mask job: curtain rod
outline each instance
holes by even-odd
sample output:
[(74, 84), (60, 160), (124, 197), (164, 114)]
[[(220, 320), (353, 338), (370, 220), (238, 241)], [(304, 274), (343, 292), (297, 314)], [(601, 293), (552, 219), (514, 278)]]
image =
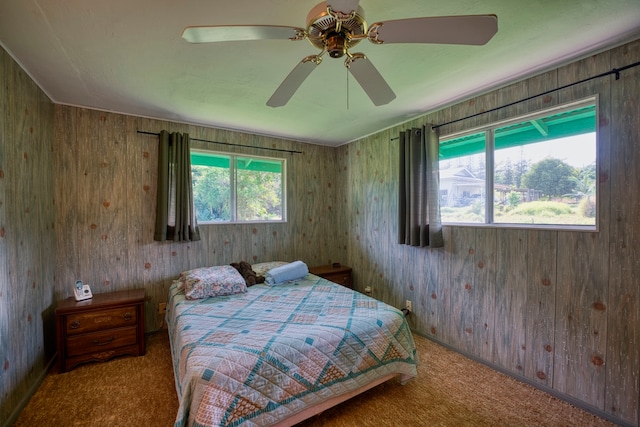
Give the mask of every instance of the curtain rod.
[(553, 89), (516, 101), (497, 107), (471, 115), (440, 124), (431, 126), (433, 129), (437, 129), (443, 126), (455, 123), (481, 115), (496, 111), (500, 109), (509, 107), (519, 103), (527, 101), (540, 96), (546, 95), (550, 93), (571, 87), (592, 80), (610, 75), (615, 73), (615, 79), (619, 80), (620, 76), (620, 72), (640, 65), (640, 61), (620, 68), (615, 68), (609, 71), (587, 78)]
[[(615, 73), (615, 79), (619, 80), (621, 71), (623, 71), (640, 65), (640, 61), (619, 68), (615, 68), (609, 71), (587, 78), (553, 89), (516, 101), (497, 107), (484, 111), (464, 117), (447, 122), (431, 126), (434, 130), (444, 126), (462, 121), (512, 106), (516, 104), (530, 100), (534, 98), (538, 97), (583, 83), (592, 80), (610, 75)], [(393, 141), (399, 138), (399, 137), (390, 139)]]
[[(263, 147), (247, 145), (237, 144), (225, 142), (221, 142), (201, 139), (195, 138), (190, 138), (190, 140), (209, 143), (229, 146), (233, 146), (246, 148), (250, 148), (283, 152), (287, 152), (291, 154), (302, 154), (302, 151), (289, 150), (266, 147)], [(159, 133), (144, 131), (137, 130), (137, 133), (142, 134), (150, 135), (159, 136)]]

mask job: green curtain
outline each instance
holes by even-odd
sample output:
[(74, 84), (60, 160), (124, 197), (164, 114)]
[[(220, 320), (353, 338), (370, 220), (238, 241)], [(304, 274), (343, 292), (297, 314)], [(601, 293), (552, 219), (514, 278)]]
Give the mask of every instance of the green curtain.
[(197, 226), (193, 198), (190, 153), (190, 140), (188, 134), (172, 133), (164, 130), (159, 133), (158, 178), (156, 217), (154, 240), (159, 241), (171, 240), (175, 242), (183, 242), (200, 240), (199, 230)]
[(398, 226), (398, 243), (412, 246), (438, 248), (444, 246), (440, 212), (439, 181), (439, 140), (436, 132), (431, 125), (426, 125), (421, 128), (415, 128), (399, 133), (399, 193)]

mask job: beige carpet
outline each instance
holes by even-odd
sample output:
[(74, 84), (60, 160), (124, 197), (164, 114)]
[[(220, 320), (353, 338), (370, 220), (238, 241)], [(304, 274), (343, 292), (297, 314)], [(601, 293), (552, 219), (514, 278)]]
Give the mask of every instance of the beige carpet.
[[(580, 427), (615, 425), (574, 407), (547, 394), (448, 350), (424, 338), (415, 336), (420, 355), (419, 376), (402, 387), (396, 380), (377, 387), (300, 424), (299, 427), (336, 426), (580, 426)], [(47, 376), (20, 416), (15, 426), (101, 426), (172, 426), (178, 407), (167, 334), (163, 331), (147, 337), (147, 355), (140, 357), (123, 357), (108, 362), (83, 365), (68, 373), (58, 374), (55, 368)]]

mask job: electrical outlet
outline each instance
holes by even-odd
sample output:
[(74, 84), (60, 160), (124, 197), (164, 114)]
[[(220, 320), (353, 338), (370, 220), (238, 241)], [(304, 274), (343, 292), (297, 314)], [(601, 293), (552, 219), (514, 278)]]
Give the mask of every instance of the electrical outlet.
[(413, 311), (412, 306), (412, 301), (410, 300), (406, 300), (405, 307), (405, 308), (411, 312)]
[(167, 303), (159, 303), (158, 306), (158, 313), (160, 314), (164, 314), (166, 313), (166, 309)]

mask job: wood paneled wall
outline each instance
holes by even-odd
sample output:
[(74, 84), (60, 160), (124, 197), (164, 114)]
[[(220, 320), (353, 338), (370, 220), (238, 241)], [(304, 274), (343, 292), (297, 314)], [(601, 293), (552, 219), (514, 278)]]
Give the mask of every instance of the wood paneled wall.
[(54, 229), (55, 213), (53, 158), (54, 138), (54, 106), (45, 95), (9, 56), (4, 50), (0, 48), (0, 176), (0, 426), (14, 416), (17, 409), (30, 394), (38, 383), (55, 352), (55, 325), (53, 315), (55, 301), (55, 252), (56, 246)]
[[(147, 297), (145, 322), (147, 332), (160, 328), (164, 317), (157, 313), (158, 303), (166, 301), (168, 288), (180, 272), (197, 267), (224, 264), (245, 260), (252, 263), (261, 261), (302, 259), (310, 265), (341, 261), (346, 258), (346, 249), (334, 248), (338, 237), (332, 226), (341, 212), (341, 206), (336, 200), (336, 190), (340, 183), (335, 181), (335, 150), (331, 148), (190, 125), (180, 124), (58, 105), (55, 118), (56, 134), (56, 221), (58, 281), (57, 292), (61, 298), (71, 296), (71, 284), (80, 279), (91, 285), (94, 293), (133, 288), (145, 288)], [(159, 243), (153, 241), (157, 171), (157, 136), (141, 134), (136, 131), (158, 132), (163, 129), (188, 133), (192, 138), (249, 146), (302, 151), (300, 155), (254, 148), (233, 147), (194, 141), (194, 147), (256, 155), (285, 158), (287, 163), (288, 222), (265, 224), (201, 225), (201, 241), (186, 243)]]
[[(147, 289), (146, 328), (149, 332), (163, 325), (156, 305), (165, 300), (170, 282), (184, 269), (235, 261), (304, 260), (310, 265), (338, 261), (353, 267), (357, 290), (372, 285), (374, 296), (400, 308), (405, 299), (413, 299), (415, 313), (408, 318), (414, 330), (552, 392), (612, 417), (622, 424), (638, 426), (640, 391), (640, 245), (640, 128), (638, 108), (640, 72), (637, 67), (614, 77), (603, 78), (440, 129), (443, 134), (596, 94), (599, 98), (599, 230), (595, 233), (468, 227), (445, 227), (446, 247), (435, 251), (396, 245), (397, 137), (399, 130), (425, 123), (441, 123), (504, 104), (640, 60), (640, 40), (474, 98), (336, 149), (253, 135), (51, 104), (20, 68), (1, 50), (0, 133), (0, 420), (3, 424), (36, 384), (52, 354), (54, 303), (71, 295), (71, 283), (79, 278), (92, 285), (95, 293), (141, 287)], [(138, 134), (137, 130), (156, 132), (162, 129), (186, 132), (195, 138), (263, 147), (299, 150), (304, 154), (273, 154), (288, 159), (288, 222), (277, 224), (218, 225), (202, 226), (202, 241), (186, 244), (153, 242), (157, 137)], [(244, 154), (272, 155), (261, 149), (233, 148)]]
[(372, 285), (376, 297), (401, 308), (405, 299), (413, 300), (414, 313), (408, 318), (414, 330), (506, 372), (627, 425), (640, 426), (640, 66), (623, 72), (618, 81), (613, 74), (451, 125), (440, 127), (441, 136), (499, 120), (596, 95), (598, 99), (598, 232), (590, 232), (445, 226), (446, 247), (435, 250), (410, 248), (396, 244), (397, 137), (400, 130), (429, 123), (440, 124), (503, 105), (640, 61), (640, 40), (454, 105), (338, 149), (343, 182), (347, 183), (345, 228), (349, 263), (353, 267), (357, 290)]

